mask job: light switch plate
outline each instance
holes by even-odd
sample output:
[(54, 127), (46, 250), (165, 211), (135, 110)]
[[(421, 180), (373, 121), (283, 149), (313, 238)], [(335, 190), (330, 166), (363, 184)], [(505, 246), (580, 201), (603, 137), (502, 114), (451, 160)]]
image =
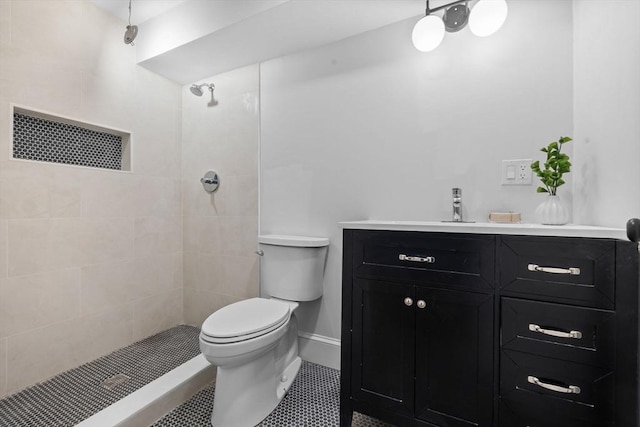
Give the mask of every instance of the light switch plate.
[(532, 171), (530, 166), (533, 160), (529, 159), (518, 159), (516, 160), (503, 160), (502, 162), (501, 179), (502, 185), (532, 185)]

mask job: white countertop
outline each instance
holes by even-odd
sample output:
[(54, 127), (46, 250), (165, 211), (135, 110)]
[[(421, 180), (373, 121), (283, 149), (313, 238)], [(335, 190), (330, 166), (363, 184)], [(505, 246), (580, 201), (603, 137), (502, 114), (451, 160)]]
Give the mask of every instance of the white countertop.
[(555, 226), (529, 223), (513, 224), (487, 223), (480, 222), (470, 223), (464, 223), (429, 221), (398, 221), (364, 220), (362, 221), (354, 221), (340, 222), (339, 226), (343, 229), (355, 229), (401, 231), (445, 232), (456, 233), (498, 234), (519, 235), (549, 236), (570, 237), (610, 238), (628, 240), (625, 229), (570, 224), (559, 226)]

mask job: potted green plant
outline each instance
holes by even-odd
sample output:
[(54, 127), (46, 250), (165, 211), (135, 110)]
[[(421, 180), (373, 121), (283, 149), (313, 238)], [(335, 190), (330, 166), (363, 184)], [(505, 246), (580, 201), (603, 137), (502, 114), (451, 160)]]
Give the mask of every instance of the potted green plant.
[(569, 215), (567, 210), (562, 203), (557, 194), (557, 188), (566, 183), (564, 182), (563, 175), (571, 171), (571, 163), (568, 155), (562, 152), (563, 145), (571, 141), (571, 137), (561, 136), (558, 141), (553, 141), (548, 146), (540, 148), (542, 152), (546, 153), (546, 160), (541, 169), (540, 162), (536, 161), (531, 164), (531, 169), (538, 177), (543, 185), (537, 187), (537, 193), (547, 193), (547, 198), (536, 210), (536, 217), (540, 223), (550, 225), (562, 225), (567, 223), (569, 219)]

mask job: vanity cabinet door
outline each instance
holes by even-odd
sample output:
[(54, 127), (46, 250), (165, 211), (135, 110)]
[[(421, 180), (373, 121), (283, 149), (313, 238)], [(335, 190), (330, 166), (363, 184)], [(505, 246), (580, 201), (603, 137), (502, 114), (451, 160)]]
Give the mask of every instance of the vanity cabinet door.
[(493, 296), (473, 293), (425, 288), (416, 288), (416, 303), (423, 301), (416, 310), (416, 417), (439, 426), (492, 426), (493, 364)]
[(414, 363), (414, 327), (415, 307), (413, 286), (393, 282), (357, 279), (353, 281), (352, 348), (352, 394), (354, 401), (382, 410), (410, 416), (413, 414), (414, 389), (413, 375)]

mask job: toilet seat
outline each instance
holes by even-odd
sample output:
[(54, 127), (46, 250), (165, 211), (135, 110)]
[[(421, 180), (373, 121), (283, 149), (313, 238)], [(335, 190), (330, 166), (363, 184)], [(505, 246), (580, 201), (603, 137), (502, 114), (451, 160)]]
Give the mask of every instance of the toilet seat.
[(201, 340), (214, 344), (225, 344), (245, 341), (268, 333), (279, 328), (289, 320), (291, 313), (291, 306), (284, 302), (260, 298), (252, 298), (226, 306), (209, 316), (202, 325), (201, 334)]

